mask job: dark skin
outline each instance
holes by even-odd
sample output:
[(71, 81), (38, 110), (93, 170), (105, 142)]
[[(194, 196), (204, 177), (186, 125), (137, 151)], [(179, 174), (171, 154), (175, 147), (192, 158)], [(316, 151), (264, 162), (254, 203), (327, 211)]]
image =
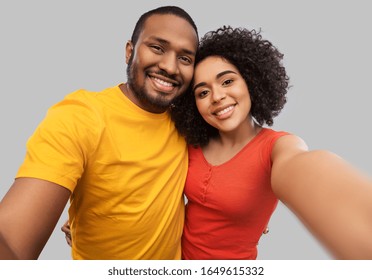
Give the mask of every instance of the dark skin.
[[(126, 57), (127, 63), (132, 57), (132, 63), (137, 67), (134, 75), (138, 82), (143, 88), (143, 96), (140, 100), (133, 90), (134, 83), (129, 87), (121, 87), (123, 93), (135, 104), (141, 108), (150, 112), (160, 113), (166, 110), (161, 104), (157, 107), (157, 100), (161, 99), (166, 102), (170, 102), (185, 91), (192, 79), (194, 58), (196, 52), (198, 40), (197, 33), (190, 23), (181, 17), (168, 14), (162, 15), (156, 14), (148, 17), (135, 47), (129, 42), (126, 47)], [(54, 229), (71, 195), (71, 191), (64, 187), (55, 183), (35, 178), (18, 178), (14, 182), (0, 204), (0, 259), (37, 259)], [(150, 99), (154, 100), (148, 103)]]

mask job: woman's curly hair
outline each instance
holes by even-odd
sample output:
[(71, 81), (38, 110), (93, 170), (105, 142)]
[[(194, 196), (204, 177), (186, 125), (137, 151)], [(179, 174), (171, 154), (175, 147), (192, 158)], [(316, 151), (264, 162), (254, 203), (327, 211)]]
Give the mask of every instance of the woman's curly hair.
[[(229, 26), (223, 26), (215, 31), (211, 31), (202, 37), (196, 57), (195, 62), (195, 66), (209, 56), (218, 56), (223, 58), (236, 67), (247, 84), (249, 90), (251, 101), (251, 115), (256, 121), (261, 126), (265, 124), (269, 126), (273, 125), (273, 118), (277, 116), (283, 108), (286, 101), (286, 95), (289, 85), (289, 78), (286, 73), (285, 69), (281, 63), (283, 56), (271, 42), (263, 39), (259, 31), (242, 28), (233, 28)], [(170, 112), (178, 131), (185, 137), (188, 144), (202, 146), (208, 143), (209, 139), (218, 135), (218, 130), (210, 125), (202, 118), (197, 109), (194, 96), (191, 85), (188, 91), (176, 99), (172, 105)]]

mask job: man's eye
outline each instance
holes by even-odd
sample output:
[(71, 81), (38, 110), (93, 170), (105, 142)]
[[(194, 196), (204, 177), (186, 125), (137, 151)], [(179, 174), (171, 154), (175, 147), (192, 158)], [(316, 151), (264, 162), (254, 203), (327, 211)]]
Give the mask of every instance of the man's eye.
[(163, 51), (161, 47), (156, 45), (153, 45), (149, 47), (151, 48), (156, 52), (161, 53), (159, 52), (163, 52)]
[(188, 64), (192, 64), (192, 61), (189, 57), (183, 56), (179, 58), (183, 63)]

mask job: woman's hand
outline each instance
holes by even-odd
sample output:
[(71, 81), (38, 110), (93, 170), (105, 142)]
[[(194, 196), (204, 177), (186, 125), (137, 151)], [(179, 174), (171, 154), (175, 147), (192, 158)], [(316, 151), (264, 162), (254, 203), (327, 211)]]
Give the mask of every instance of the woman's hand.
[(61, 231), (65, 233), (65, 238), (67, 242), (67, 243), (71, 248), (72, 244), (72, 241), (70, 227), (68, 219), (62, 227), (61, 226)]

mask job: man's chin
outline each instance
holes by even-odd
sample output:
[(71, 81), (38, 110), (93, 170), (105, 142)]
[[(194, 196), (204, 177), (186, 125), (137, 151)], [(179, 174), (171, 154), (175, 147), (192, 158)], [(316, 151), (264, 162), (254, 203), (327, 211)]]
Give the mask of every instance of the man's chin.
[(170, 102), (174, 99), (170, 100), (162, 100), (156, 99), (158, 100), (146, 100), (145, 103), (150, 110), (151, 107), (151, 111), (156, 112), (163, 112), (167, 110), (172, 102)]
[(156, 106), (160, 108), (168, 108), (175, 98), (177, 96), (173, 95), (168, 95), (162, 94), (164, 95), (158, 96), (155, 98), (150, 99), (149, 102), (154, 106)]

